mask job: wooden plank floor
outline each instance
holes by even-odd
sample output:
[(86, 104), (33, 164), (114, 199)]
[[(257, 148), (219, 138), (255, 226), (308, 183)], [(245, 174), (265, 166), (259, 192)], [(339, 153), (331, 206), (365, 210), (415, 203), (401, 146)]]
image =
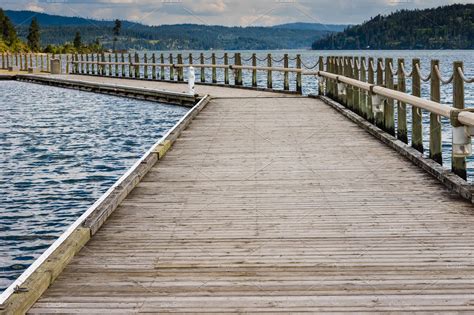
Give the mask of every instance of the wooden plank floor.
[(451, 194), (439, 183), (322, 102), (314, 99), (285, 97), (258, 92), (275, 98), (214, 99), (196, 118), (164, 159), (157, 164), (34, 306), (29, 313), (129, 313), (200, 312), (204, 313), (243, 312), (405, 312), (474, 312), (474, 214), (472, 205)]

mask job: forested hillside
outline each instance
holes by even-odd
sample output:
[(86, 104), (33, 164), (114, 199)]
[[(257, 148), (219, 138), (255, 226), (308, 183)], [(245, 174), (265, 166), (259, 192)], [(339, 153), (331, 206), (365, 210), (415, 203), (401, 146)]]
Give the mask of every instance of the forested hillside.
[[(151, 49), (155, 50), (174, 49), (274, 49), (309, 48), (314, 41), (328, 34), (334, 29), (341, 30), (342, 26), (338, 25), (302, 24), (300, 28), (297, 24), (278, 27), (231, 27), (204, 25), (188, 24), (149, 26), (131, 22), (123, 21), (121, 31), (117, 43), (116, 49)], [(113, 43), (112, 29), (114, 25), (114, 21), (100, 21), (81, 18), (74, 18), (43, 14), (36, 14), (26, 11), (5, 11), (15, 25), (20, 38), (26, 38), (31, 17), (35, 16), (41, 28), (41, 43), (43, 47), (49, 44), (59, 45), (72, 40), (78, 30), (84, 43), (100, 42), (106, 48), (111, 48)]]
[(457, 4), (456, 5), (444, 6), (432, 9), (420, 10), (402, 10), (386, 16), (379, 15), (360, 25), (349, 27), (343, 32), (329, 35), (322, 39), (315, 41), (312, 46), (313, 49), (474, 49), (474, 4), (463, 5)]

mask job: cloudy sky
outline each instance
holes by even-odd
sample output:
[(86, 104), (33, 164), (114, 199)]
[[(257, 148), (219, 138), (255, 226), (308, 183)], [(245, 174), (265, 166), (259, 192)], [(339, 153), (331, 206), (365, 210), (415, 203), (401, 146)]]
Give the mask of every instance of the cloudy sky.
[(98, 19), (124, 19), (152, 25), (187, 23), (250, 26), (271, 25), (292, 22), (306, 22), (348, 24), (360, 23), (380, 13), (384, 14), (403, 8), (413, 9), (418, 8), (425, 8), (454, 3), (468, 3), (474, 0), (330, 0), (0, 0), (0, 7), (5, 9), (22, 10), (28, 10), (68, 16), (92, 17)]

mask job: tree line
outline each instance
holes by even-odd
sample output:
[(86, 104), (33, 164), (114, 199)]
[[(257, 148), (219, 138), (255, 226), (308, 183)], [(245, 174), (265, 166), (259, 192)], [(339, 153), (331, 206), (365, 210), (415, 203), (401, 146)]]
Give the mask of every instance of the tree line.
[(347, 28), (344, 32), (328, 35), (326, 38), (313, 42), (312, 49), (349, 49), (353, 50), (360, 49), (474, 49), (474, 4), (456, 4), (432, 9), (418, 10), (402, 10), (386, 16), (378, 15), (365, 23)]
[[(18, 35), (15, 27), (9, 18), (5, 13), (1, 7), (0, 10), (0, 52), (34, 52), (57, 53), (99, 53), (104, 51), (105, 49), (98, 38), (88, 43), (83, 42), (80, 31), (76, 31), (74, 37), (71, 42), (67, 41), (62, 44), (49, 44), (44, 47), (41, 44), (41, 31), (39, 23), (35, 17), (31, 20), (26, 37), (26, 43), (21, 40)], [(115, 52), (116, 43), (120, 34), (122, 25), (121, 21), (116, 19), (112, 30), (113, 38), (113, 49)]]

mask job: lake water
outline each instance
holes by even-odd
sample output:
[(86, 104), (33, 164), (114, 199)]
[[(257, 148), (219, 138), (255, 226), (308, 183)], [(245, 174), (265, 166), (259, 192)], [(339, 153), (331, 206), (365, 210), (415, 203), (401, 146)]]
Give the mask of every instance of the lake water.
[[(185, 114), (187, 109), (180, 107), (24, 83), (0, 81), (0, 152), (1, 156), (0, 195), (0, 291), (10, 283), (84, 211), (162, 135)], [(337, 55), (375, 57), (405, 58), (407, 70), (411, 72), (411, 58), (420, 58), (423, 73), (428, 74), (431, 59), (439, 59), (442, 73), (447, 78), (452, 72), (452, 61), (462, 60), (468, 77), (474, 77), (474, 51), (438, 51), (257, 51), (257, 58), (262, 59), (270, 52), (277, 61), (287, 52), (292, 58), (301, 53), (303, 64), (311, 68), (320, 56)], [(443, 152), (445, 167), (450, 168), (451, 129), (448, 121), (443, 119)], [(303, 94), (316, 93), (317, 79), (303, 76)], [(466, 84), (465, 89), (466, 106), (474, 107), (474, 84)], [(452, 85), (442, 86), (442, 103), (452, 104)], [(283, 89), (283, 77), (281, 73), (273, 72), (273, 88)], [(424, 115), (424, 144), (428, 148), (429, 134), (428, 114)], [(189, 53), (193, 54), (195, 64), (201, 51), (173, 52), (165, 52), (165, 55), (183, 53), (185, 64)], [(258, 86), (266, 87), (266, 73), (258, 72)], [(251, 86), (251, 72), (243, 71), (244, 86)], [(429, 82), (422, 85), (422, 97), (429, 98)], [(470, 179), (474, 177), (473, 159), (468, 160)], [(254, 51), (242, 51), (242, 60), (249, 59)], [(217, 70), (218, 83), (224, 83), (223, 70)], [(295, 90), (295, 76), (290, 74), (290, 88)], [(211, 70), (205, 70), (206, 81), (211, 82)], [(214, 51), (219, 58), (223, 55), (223, 51)], [(204, 52), (208, 64), (210, 52)], [(200, 81), (200, 71), (196, 70), (197, 80)], [(273, 66), (282, 66), (282, 62), (274, 62)], [(408, 78), (407, 87), (409, 93), (411, 83)], [(259, 61), (258, 65), (266, 65), (266, 61)], [(290, 67), (294, 67), (294, 60), (290, 60)], [(147, 52), (148, 59), (153, 52)], [(229, 82), (233, 84), (232, 73)], [(235, 52), (228, 52), (231, 57)], [(145, 53), (140, 52), (141, 59)], [(166, 68), (166, 79), (169, 74)]]
[(11, 81), (0, 81), (0, 170), (0, 292), (5, 288), (47, 248), (58, 236), (117, 180), (120, 176), (187, 112), (186, 108), (66, 89)]

